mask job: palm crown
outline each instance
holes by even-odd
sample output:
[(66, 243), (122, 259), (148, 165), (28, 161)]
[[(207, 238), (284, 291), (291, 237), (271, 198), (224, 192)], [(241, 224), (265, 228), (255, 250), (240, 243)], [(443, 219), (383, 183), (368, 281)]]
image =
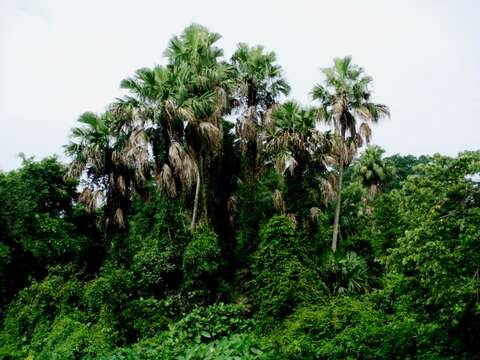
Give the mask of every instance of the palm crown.
[[(381, 104), (374, 103), (370, 101), (371, 95), (370, 87), (372, 78), (364, 74), (363, 69), (351, 63), (351, 57), (346, 57), (334, 60), (334, 67), (323, 69), (325, 80), (324, 85), (316, 85), (312, 91), (313, 99), (319, 101), (321, 105), (321, 112), (325, 120), (332, 123), (345, 141), (347, 135), (350, 140), (357, 142), (361, 145), (365, 139), (367, 143), (370, 141), (371, 133), (369, 123), (376, 123), (382, 118), (390, 115), (388, 107)], [(358, 126), (359, 121), (363, 122)]]

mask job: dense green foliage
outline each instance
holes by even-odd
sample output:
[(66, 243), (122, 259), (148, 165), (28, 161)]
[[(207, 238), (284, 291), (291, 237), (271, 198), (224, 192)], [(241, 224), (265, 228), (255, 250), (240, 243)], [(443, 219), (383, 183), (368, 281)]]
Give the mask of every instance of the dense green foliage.
[[(109, 106), (105, 114), (83, 114), (66, 150), (73, 160), (67, 167), (53, 157), (38, 161), (25, 157), (20, 169), (0, 174), (0, 359), (101, 359), (105, 360), (190, 359), (480, 359), (480, 152), (464, 152), (455, 156), (384, 156), (383, 149), (362, 144), (370, 138), (371, 130), (357, 119), (375, 121), (389, 112), (385, 106), (371, 102), (370, 78), (348, 58), (336, 60), (333, 68), (325, 70), (326, 81), (312, 92), (320, 106), (306, 108), (293, 101), (281, 102), (290, 89), (272, 51), (241, 44), (229, 60), (216, 45), (219, 36), (195, 24), (170, 41), (166, 54), (168, 65), (139, 70), (121, 85), (129, 94)], [(322, 132), (316, 123), (325, 121), (334, 128)]]

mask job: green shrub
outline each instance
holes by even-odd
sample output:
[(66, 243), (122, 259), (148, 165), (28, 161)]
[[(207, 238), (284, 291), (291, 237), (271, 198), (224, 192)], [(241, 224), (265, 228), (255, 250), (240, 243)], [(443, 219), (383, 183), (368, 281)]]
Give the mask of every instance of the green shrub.
[(113, 348), (116, 335), (115, 331), (107, 325), (102, 323), (94, 324), (86, 322), (84, 315), (76, 312), (71, 314), (57, 317), (48, 332), (40, 334), (38, 338), (32, 341), (32, 347), (40, 350), (34, 359), (45, 360), (55, 359), (62, 360), (73, 360), (83, 358), (88, 356), (93, 358), (99, 355), (110, 353)]
[(323, 296), (325, 292), (325, 286), (316, 272), (311, 267), (307, 266), (307, 262), (302, 256), (302, 248), (299, 243), (292, 223), (287, 217), (278, 216), (273, 218), (262, 227), (260, 234), (260, 246), (254, 257), (252, 269), (253, 279), (250, 283), (250, 291), (254, 308), (258, 310), (260, 317), (271, 320), (279, 320), (290, 314), (297, 305), (318, 302)]
[(241, 333), (251, 329), (253, 322), (248, 318), (249, 312), (245, 306), (241, 305), (218, 303), (205, 308), (199, 307), (195, 309), (175, 324), (173, 331), (178, 334), (176, 335), (195, 343), (208, 342), (235, 333)]
[[(249, 312), (245, 306), (219, 303), (205, 308), (198, 307), (177, 322), (171, 325), (169, 329), (151, 338), (143, 340), (128, 349), (118, 349), (109, 357), (104, 359), (129, 359), (133, 360), (140, 359), (152, 360), (163, 359), (198, 359), (199, 354), (215, 351), (228, 353), (235, 350), (240, 353), (254, 353), (260, 346), (249, 337), (242, 340), (241, 337), (232, 339), (230, 344), (227, 338), (236, 334), (248, 333), (252, 331), (254, 323), (249, 318)], [(216, 344), (210, 346), (211, 342)]]
[(177, 260), (178, 255), (174, 246), (168, 245), (162, 248), (155, 242), (144, 244), (144, 247), (134, 255), (132, 266), (131, 268), (137, 284), (142, 293), (162, 294), (168, 287), (173, 287), (179, 282), (180, 278), (181, 270)]
[(217, 235), (205, 225), (201, 225), (195, 232), (191, 241), (186, 248), (183, 257), (183, 269), (187, 281), (196, 282), (208, 282), (219, 271), (221, 263), (221, 250), (218, 241)]
[(366, 261), (353, 252), (348, 252), (344, 255), (339, 252), (334, 253), (329, 250), (325, 255), (322, 260), (321, 272), (322, 278), (325, 281), (332, 293), (336, 294), (359, 293), (363, 293), (369, 290), (367, 267)]
[(52, 269), (52, 273), (40, 282), (35, 282), (29, 287), (21, 291), (7, 309), (0, 336), (0, 354), (17, 353), (22, 354), (30, 345), (34, 338), (47, 333), (52, 322), (58, 315), (72, 312), (80, 306), (81, 290), (81, 284), (75, 279), (70, 276), (63, 273), (56, 273)]
[(133, 277), (131, 272), (122, 268), (113, 269), (105, 266), (102, 275), (89, 282), (85, 286), (85, 290), (83, 294), (82, 302), (85, 304), (87, 311), (95, 317), (102, 312), (115, 312), (130, 300), (131, 300), (134, 289)]
[(35, 282), (28, 288), (22, 290), (8, 308), (0, 334), (0, 355), (16, 358), (25, 358), (28, 354), (32, 354), (39, 359), (76, 359), (86, 354), (97, 354), (106, 353), (112, 349), (117, 334), (113, 328), (105, 323), (84, 314), (81, 310), (83, 308), (82, 297), (83, 285), (71, 275), (74, 269), (70, 266), (52, 268), (49, 275), (42, 282)]
[(172, 306), (168, 299), (157, 300), (157, 299), (151, 297), (146, 299), (142, 298), (131, 301), (126, 305), (122, 313), (122, 317), (125, 321), (124, 326), (128, 324), (132, 333), (131, 338), (137, 341), (142, 338), (151, 337), (155, 335), (159, 332), (167, 329), (169, 324), (175, 316), (175, 312), (172, 311)]
[(368, 302), (346, 297), (339, 297), (323, 305), (303, 308), (299, 310), (287, 319), (283, 334), (278, 336), (281, 351), (287, 358), (294, 359), (383, 359), (382, 344), (384, 340), (383, 329), (386, 323), (386, 317), (380, 312), (375, 310), (372, 305)]
[(213, 360), (242, 359), (249, 360), (272, 359), (278, 359), (270, 348), (270, 346), (253, 334), (236, 334), (229, 337), (225, 337), (207, 344), (196, 344), (187, 349), (185, 353), (185, 358), (189, 359), (208, 360)]

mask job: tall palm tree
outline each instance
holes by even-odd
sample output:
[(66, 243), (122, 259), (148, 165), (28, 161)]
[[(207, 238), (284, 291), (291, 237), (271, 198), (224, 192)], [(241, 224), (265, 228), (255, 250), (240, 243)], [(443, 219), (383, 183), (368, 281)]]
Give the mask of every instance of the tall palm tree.
[(236, 126), (236, 132), (240, 142), (242, 152), (244, 153), (246, 161), (246, 170), (252, 178), (251, 180), (255, 182), (255, 175), (257, 171), (259, 131), (266, 114), (277, 102), (280, 96), (287, 95), (290, 91), (290, 86), (283, 76), (282, 69), (276, 62), (276, 56), (274, 52), (266, 52), (262, 46), (249, 47), (248, 45), (240, 43), (237, 48), (231, 59), (231, 63), (235, 70), (236, 86), (234, 97), (237, 103), (237, 109), (240, 113)]
[(120, 101), (117, 108), (130, 115), (126, 117), (126, 124), (131, 124), (140, 119), (139, 126), (144, 129), (153, 153), (158, 183), (172, 196), (176, 196), (177, 188), (174, 176), (179, 179), (184, 191), (188, 191), (196, 183), (191, 228), (195, 230), (199, 209), (200, 195), (203, 203), (202, 216), (207, 220), (207, 196), (206, 185), (209, 162), (221, 153), (223, 136), (222, 115), (228, 110), (228, 97), (232, 75), (232, 68), (220, 59), (224, 52), (214, 45), (221, 38), (218, 34), (209, 32), (206, 28), (194, 24), (184, 30), (183, 34), (172, 38), (165, 53), (169, 63), (164, 67), (157, 66), (153, 69), (139, 69), (134, 77), (124, 80), (121, 85), (131, 93)]
[(142, 168), (148, 162), (148, 155), (144, 152), (143, 147), (137, 148), (130, 140), (137, 135), (127, 132), (114, 132), (112, 125), (113, 120), (112, 113), (108, 111), (100, 115), (89, 112), (83, 113), (77, 121), (82, 125), (72, 129), (71, 134), (72, 141), (65, 147), (67, 153), (72, 159), (68, 169), (68, 175), (81, 179), (84, 175), (88, 181), (80, 196), (80, 200), (85, 203), (88, 209), (93, 212), (102, 202), (105, 206), (105, 217), (108, 233), (112, 232), (114, 228), (125, 228), (125, 215), (130, 205), (131, 197), (134, 191), (144, 192), (146, 186)]
[(275, 167), (277, 171), (280, 175), (284, 175), (287, 170), (292, 174), (302, 158), (313, 153), (313, 148), (319, 145), (318, 141), (319, 135), (315, 128), (316, 119), (313, 111), (309, 109), (304, 109), (297, 103), (293, 101), (288, 101), (274, 110), (264, 125), (262, 135), (266, 153), (273, 158)]
[[(133, 77), (125, 79), (121, 82), (121, 87), (130, 93), (114, 105), (115, 112), (119, 114), (115, 125), (119, 128), (130, 127), (136, 128), (138, 132), (143, 132), (148, 141), (153, 158), (154, 170), (158, 185), (172, 197), (176, 196), (178, 186), (181, 185), (185, 191), (189, 191), (197, 176), (196, 164), (186, 151), (184, 146), (185, 120), (191, 117), (192, 112), (187, 102), (179, 98), (178, 94), (187, 80), (186, 74), (174, 68), (157, 66), (152, 69), (143, 68), (138, 70)], [(174, 175), (179, 179), (178, 185), (175, 180)]]
[[(315, 110), (302, 108), (299, 104), (293, 101), (289, 101), (275, 108), (267, 118), (263, 127), (262, 136), (266, 161), (274, 166), (278, 174), (284, 177), (288, 183), (287, 187), (292, 194), (288, 198), (297, 205), (292, 208), (298, 211), (306, 207), (305, 199), (312, 197), (305, 194), (305, 185), (309, 188), (313, 188), (318, 182), (325, 169), (326, 157), (330, 148), (327, 137), (318, 130), (316, 126), (318, 118)], [(277, 192), (275, 198), (280, 198)]]
[(364, 74), (363, 69), (352, 63), (351, 57), (347, 57), (334, 59), (334, 67), (323, 69), (325, 80), (323, 85), (316, 85), (312, 91), (313, 99), (320, 101), (321, 111), (325, 120), (331, 123), (340, 139), (340, 144), (338, 164), (338, 174), (335, 218), (333, 228), (332, 249), (335, 253), (337, 248), (341, 203), (341, 195), (344, 171), (349, 164), (345, 155), (352, 146), (361, 147), (364, 141), (369, 142), (372, 133), (370, 124), (375, 123), (382, 118), (389, 115), (389, 110), (387, 106), (371, 102), (371, 92), (370, 87), (372, 78)]
[(185, 142), (188, 152), (195, 161), (198, 169), (192, 217), (192, 231), (195, 227), (200, 197), (202, 201), (202, 216), (204, 221), (208, 221), (208, 175), (210, 163), (215, 160), (222, 151), (223, 145), (223, 121), (222, 116), (227, 113), (230, 107), (229, 96), (233, 85), (232, 76), (232, 67), (222, 60), (223, 51), (215, 45), (220, 38), (219, 34), (210, 32), (205, 27), (194, 24), (185, 29), (181, 36), (172, 38), (165, 53), (169, 60), (169, 67), (185, 72), (188, 80), (182, 84), (179, 101), (187, 103), (190, 110), (189, 114), (185, 118)]

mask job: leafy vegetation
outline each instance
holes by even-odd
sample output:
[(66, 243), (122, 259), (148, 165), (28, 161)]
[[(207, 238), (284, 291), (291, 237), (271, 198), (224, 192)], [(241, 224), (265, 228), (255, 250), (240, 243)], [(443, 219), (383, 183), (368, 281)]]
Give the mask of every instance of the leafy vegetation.
[(217, 45), (220, 36), (194, 24), (168, 43), (165, 65), (142, 69), (120, 83), (126, 96), (108, 105), (104, 114), (84, 113), (65, 148), (71, 162), (65, 166), (54, 156), (39, 161), (24, 157), (20, 169), (0, 173), (0, 359), (101, 359), (106, 360), (185, 359), (480, 359), (480, 152), (464, 152), (455, 157), (396, 155), (385, 158), (383, 148), (368, 145), (372, 131), (369, 125), (390, 114), (387, 106), (372, 101), (372, 79), (348, 57), (335, 60), (332, 68), (324, 69), (324, 81), (314, 87), (311, 107), (284, 98), (291, 90), (274, 53), (259, 46), (240, 45), (229, 60)]

